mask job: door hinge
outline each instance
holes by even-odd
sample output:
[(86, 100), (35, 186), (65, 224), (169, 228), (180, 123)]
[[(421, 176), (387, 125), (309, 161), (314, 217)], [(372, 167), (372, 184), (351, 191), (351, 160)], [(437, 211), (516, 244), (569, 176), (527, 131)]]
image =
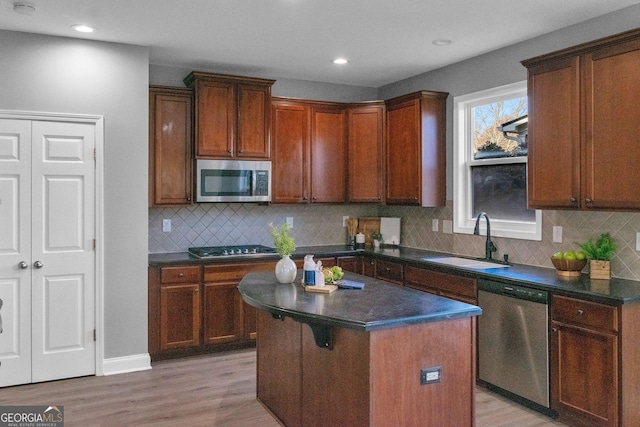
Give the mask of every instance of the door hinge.
[(94, 161), (97, 160), (97, 151), (95, 147), (93, 151), (94, 157)]
[(94, 329), (93, 332), (93, 340), (95, 343), (96, 339), (96, 329)]
[(93, 239), (93, 249), (95, 252), (96, 248), (96, 239)]

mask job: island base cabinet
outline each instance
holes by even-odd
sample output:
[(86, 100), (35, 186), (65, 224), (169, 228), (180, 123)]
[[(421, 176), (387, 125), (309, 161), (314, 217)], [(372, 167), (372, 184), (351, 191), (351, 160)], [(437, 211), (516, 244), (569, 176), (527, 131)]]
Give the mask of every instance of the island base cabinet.
[[(311, 326), (289, 319), (275, 319), (266, 311), (258, 310), (257, 371), (258, 399), (282, 424), (289, 427), (338, 426), (350, 427), (365, 426), (383, 427), (390, 426), (474, 426), (475, 375), (473, 364), (475, 317), (457, 319), (369, 331), (332, 327), (332, 350), (316, 346)], [(421, 386), (421, 369), (439, 369), (439, 380)]]

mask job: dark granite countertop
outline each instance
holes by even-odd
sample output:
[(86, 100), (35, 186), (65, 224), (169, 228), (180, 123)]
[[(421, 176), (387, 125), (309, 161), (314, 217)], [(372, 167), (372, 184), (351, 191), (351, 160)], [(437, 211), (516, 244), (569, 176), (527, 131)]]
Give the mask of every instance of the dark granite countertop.
[[(557, 275), (555, 269), (515, 264), (507, 268), (495, 268), (481, 270), (450, 266), (424, 261), (424, 258), (451, 256), (451, 254), (426, 250), (400, 247), (384, 247), (380, 249), (355, 250), (345, 245), (325, 245), (317, 246), (299, 247), (293, 255), (294, 259), (303, 258), (305, 254), (313, 254), (317, 258), (324, 256), (356, 255), (363, 252), (378, 259), (407, 263), (411, 265), (420, 266), (444, 272), (452, 273), (474, 278), (498, 281), (544, 290), (557, 294), (609, 304), (619, 305), (625, 303), (640, 302), (640, 282), (616, 278), (609, 280), (591, 280), (587, 273), (575, 278), (564, 278)], [(204, 260), (196, 258), (185, 252), (177, 253), (149, 254), (149, 265), (155, 266), (190, 263), (223, 263), (245, 261), (249, 260), (241, 257), (226, 257)], [(251, 260), (278, 260), (278, 255), (273, 254), (250, 259)]]
[(240, 283), (238, 288), (245, 302), (259, 309), (266, 310), (273, 314), (285, 316), (304, 323), (317, 324), (369, 331), (386, 328), (480, 315), (482, 311), (479, 307), (388, 283), (380, 280), (347, 272), (344, 278), (365, 283), (364, 289), (360, 290), (338, 289), (329, 294), (307, 292), (301, 284), (301, 271), (293, 284), (281, 284), (277, 282), (273, 273), (269, 272), (248, 273)]

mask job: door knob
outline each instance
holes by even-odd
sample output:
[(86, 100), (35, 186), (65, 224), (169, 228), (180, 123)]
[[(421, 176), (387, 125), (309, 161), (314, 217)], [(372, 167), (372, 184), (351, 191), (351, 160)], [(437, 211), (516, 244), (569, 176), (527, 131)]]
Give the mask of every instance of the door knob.
[(23, 261), (22, 261), (18, 263), (18, 267), (21, 269), (27, 269), (28, 267), (28, 266), (27, 262)]
[(35, 267), (33, 268), (39, 269), (43, 267), (43, 263), (40, 261), (36, 261), (33, 266)]

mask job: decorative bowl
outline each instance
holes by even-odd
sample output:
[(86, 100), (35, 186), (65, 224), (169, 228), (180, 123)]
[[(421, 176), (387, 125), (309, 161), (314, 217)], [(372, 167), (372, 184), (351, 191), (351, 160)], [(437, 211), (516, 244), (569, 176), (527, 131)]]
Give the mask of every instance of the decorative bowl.
[(556, 274), (563, 276), (580, 276), (582, 270), (585, 266), (587, 262), (587, 259), (574, 260), (554, 258), (551, 258), (552, 263), (556, 269)]

